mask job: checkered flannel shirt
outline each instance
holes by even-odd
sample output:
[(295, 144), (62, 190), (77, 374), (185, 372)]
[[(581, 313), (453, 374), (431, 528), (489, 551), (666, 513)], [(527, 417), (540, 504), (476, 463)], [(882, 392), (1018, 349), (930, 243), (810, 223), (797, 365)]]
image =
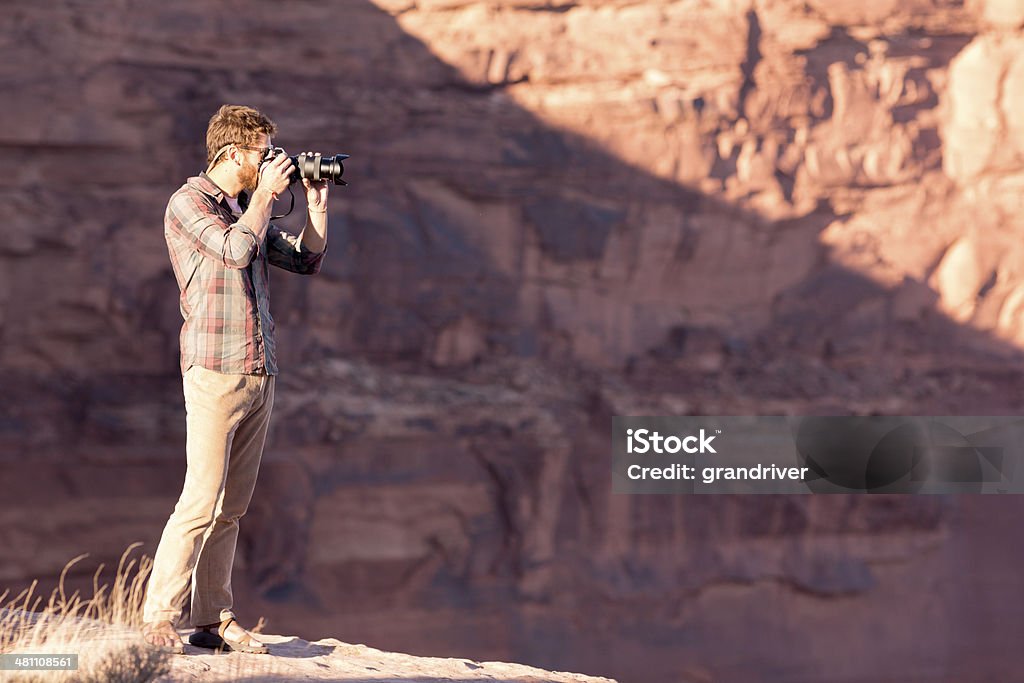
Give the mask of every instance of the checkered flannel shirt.
[[(166, 210), (164, 232), (173, 269), (180, 291), (180, 308), (184, 321), (180, 335), (181, 369), (182, 375), (193, 365), (224, 373), (277, 375), (276, 347), (269, 301), (268, 264), (299, 274), (318, 273), (325, 252), (315, 253), (302, 249), (299, 238), (270, 223), (263, 243), (258, 243), (254, 231), (242, 223), (229, 206), (222, 190), (204, 173), (191, 178), (171, 196)], [(243, 195), (239, 200), (244, 209), (246, 199)]]

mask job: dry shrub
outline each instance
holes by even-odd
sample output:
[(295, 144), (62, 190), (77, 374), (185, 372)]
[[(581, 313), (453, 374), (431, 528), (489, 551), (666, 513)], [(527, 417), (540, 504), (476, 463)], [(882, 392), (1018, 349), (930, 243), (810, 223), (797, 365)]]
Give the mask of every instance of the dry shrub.
[(99, 584), (104, 565), (100, 565), (93, 576), (93, 596), (84, 599), (77, 590), (69, 597), (65, 591), (65, 579), (70, 569), (87, 555), (76, 556), (63, 567), (58, 584), (44, 605), (42, 596), (34, 596), (38, 580), (7, 603), (9, 590), (0, 595), (0, 653), (40, 655), (78, 654), (78, 669), (73, 671), (0, 671), (5, 680), (58, 682), (70, 681), (128, 683), (152, 681), (169, 670), (171, 655), (145, 643), (138, 630), (142, 623), (142, 607), (145, 594), (145, 584), (152, 567), (152, 560), (144, 555), (137, 561), (127, 557), (142, 543), (133, 543), (122, 553), (112, 585)]

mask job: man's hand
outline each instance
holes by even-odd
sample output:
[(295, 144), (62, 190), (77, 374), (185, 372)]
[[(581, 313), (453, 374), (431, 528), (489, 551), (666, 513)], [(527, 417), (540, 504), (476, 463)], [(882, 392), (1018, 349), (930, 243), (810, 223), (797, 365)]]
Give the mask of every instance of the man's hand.
[[(303, 178), (302, 182), (305, 189), (308, 209), (312, 213), (321, 213), (326, 212), (326, 205), (328, 193), (328, 181), (324, 180), (312, 182), (309, 179)], [(306, 157), (313, 157), (313, 152), (305, 152)]]
[(289, 187), (289, 178), (295, 167), (286, 154), (279, 154), (273, 159), (264, 163), (261, 167), (259, 180), (256, 191), (262, 190), (271, 194), (275, 197)]

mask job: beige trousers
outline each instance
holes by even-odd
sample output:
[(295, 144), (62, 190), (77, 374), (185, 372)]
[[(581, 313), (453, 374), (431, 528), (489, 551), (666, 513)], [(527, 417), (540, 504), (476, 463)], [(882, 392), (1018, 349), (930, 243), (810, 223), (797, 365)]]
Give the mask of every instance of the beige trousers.
[(273, 405), (275, 377), (271, 375), (222, 374), (194, 365), (186, 371), (183, 380), (187, 430), (186, 454), (187, 468), (182, 492), (164, 529), (154, 559), (144, 604), (143, 619), (148, 622), (166, 619), (176, 624), (181, 615), (191, 579), (191, 622), (194, 627), (233, 618), (231, 576), (240, 519), (246, 512), (254, 489)]

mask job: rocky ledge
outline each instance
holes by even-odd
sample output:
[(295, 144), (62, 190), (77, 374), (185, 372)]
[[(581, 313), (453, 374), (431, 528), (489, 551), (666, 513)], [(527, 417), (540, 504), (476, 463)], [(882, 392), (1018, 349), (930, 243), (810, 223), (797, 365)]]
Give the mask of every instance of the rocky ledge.
[[(520, 683), (616, 683), (613, 679), (565, 672), (553, 672), (520, 664), (490, 661), (482, 662), (459, 658), (427, 657), (379, 650), (362, 644), (349, 644), (330, 638), (310, 642), (294, 636), (280, 636), (260, 634), (261, 641), (267, 643), (271, 651), (269, 655), (234, 653), (219, 653), (187, 645), (185, 655), (172, 657), (170, 671), (157, 680), (161, 683), (177, 683), (187, 681), (235, 681), (256, 682), (310, 680), (348, 681), (363, 683), (420, 683), (506, 681)], [(182, 636), (187, 639), (187, 632), (182, 631)]]

